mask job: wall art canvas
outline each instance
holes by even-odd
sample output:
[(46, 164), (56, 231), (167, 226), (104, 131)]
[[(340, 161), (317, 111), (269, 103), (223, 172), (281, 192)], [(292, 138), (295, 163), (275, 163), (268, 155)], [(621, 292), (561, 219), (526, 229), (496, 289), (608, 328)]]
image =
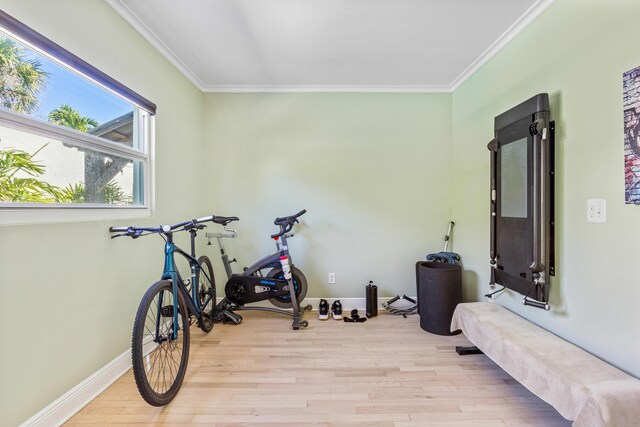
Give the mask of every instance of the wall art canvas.
[(623, 97), (624, 119), (624, 147), (625, 181), (625, 203), (630, 204), (640, 204), (640, 67), (637, 67), (623, 74)]

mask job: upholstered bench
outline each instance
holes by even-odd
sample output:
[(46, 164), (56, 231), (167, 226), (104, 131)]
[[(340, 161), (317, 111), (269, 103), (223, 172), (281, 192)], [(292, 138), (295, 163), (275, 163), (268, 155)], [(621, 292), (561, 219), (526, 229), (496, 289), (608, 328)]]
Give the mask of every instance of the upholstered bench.
[(461, 330), (470, 341), (503, 369), (532, 392), (551, 405), (566, 419), (573, 420), (576, 427), (613, 427), (640, 426), (640, 381), (616, 368), (493, 302), (459, 304), (454, 313), (451, 326), (452, 331)]

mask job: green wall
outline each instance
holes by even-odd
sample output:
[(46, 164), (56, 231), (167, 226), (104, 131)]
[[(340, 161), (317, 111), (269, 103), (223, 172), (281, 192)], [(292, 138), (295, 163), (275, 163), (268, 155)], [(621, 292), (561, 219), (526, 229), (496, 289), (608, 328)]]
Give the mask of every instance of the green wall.
[[(553, 280), (551, 313), (520, 306), (520, 295), (503, 295), (498, 302), (634, 375), (640, 377), (640, 310), (636, 309), (640, 288), (632, 267), (640, 255), (638, 207), (624, 205), (622, 94), (622, 73), (640, 64), (639, 2), (559, 0), (452, 94), (202, 94), (101, 0), (0, 1), (1, 8), (158, 104), (156, 148), (156, 209), (153, 218), (134, 222), (156, 224), (208, 213), (240, 216), (238, 239), (226, 244), (243, 266), (272, 249), (273, 217), (309, 209), (290, 244), (296, 260), (310, 281), (309, 297), (363, 297), (366, 281), (374, 280), (383, 296), (414, 292), (413, 263), (429, 252), (440, 251), (448, 220), (456, 220), (452, 249), (462, 254), (465, 265), (465, 300), (479, 300), (488, 289), (488, 140), (492, 137), (494, 116), (539, 92), (550, 92), (557, 129), (557, 277)], [(0, 227), (0, 355), (0, 409), (2, 424), (13, 425), (24, 421), (128, 349), (133, 314), (148, 283), (158, 277), (159, 239), (110, 240), (106, 231), (111, 222), (76, 222), (67, 224)], [(606, 198), (607, 224), (586, 224), (586, 199)], [(215, 247), (206, 250), (215, 261), (220, 291), (224, 281)], [(336, 285), (325, 283), (329, 271), (337, 273)]]
[[(205, 139), (209, 169), (204, 181), (205, 186), (203, 198), (211, 206), (218, 206), (224, 215), (237, 215), (241, 220), (237, 223), (240, 238), (227, 244), (231, 256), (237, 256), (241, 266), (249, 264), (274, 249), (269, 235), (275, 231), (273, 218), (295, 213), (304, 207), (308, 211), (290, 244), (295, 263), (301, 267), (309, 282), (309, 296), (335, 298), (353, 297), (364, 298), (364, 287), (370, 279), (378, 285), (380, 297), (415, 293), (414, 263), (430, 252), (442, 249), (449, 213), (451, 137), (451, 94), (418, 94), (308, 93), (304, 94), (206, 94), (205, 99)], [(327, 284), (328, 272), (336, 272), (336, 284)], [(215, 271), (222, 271), (219, 262)]]
[(203, 95), (103, 1), (56, 0), (56, 1), (17, 0), (0, 2), (0, 8), (156, 103), (158, 107), (156, 126), (156, 208), (154, 218), (121, 222), (82, 222), (0, 227), (0, 298), (3, 302), (0, 314), (0, 426), (16, 425), (26, 420), (129, 348), (133, 317), (140, 299), (148, 284), (159, 277), (163, 247), (160, 238), (110, 240), (107, 231), (109, 225), (148, 224), (165, 223), (205, 214), (196, 186), (202, 175), (203, 160), (197, 153), (201, 149), (203, 122)]
[[(536, 323), (640, 378), (640, 311), (637, 306), (640, 296), (640, 282), (634, 268), (640, 256), (640, 206), (624, 205), (622, 73), (640, 65), (640, 24), (640, 1), (557, 0), (552, 6), (458, 89), (453, 94), (453, 181), (452, 216), (457, 223), (456, 243), (465, 261), (465, 289), (468, 300), (478, 300), (488, 291), (489, 269), (488, 237), (489, 233), (489, 154), (486, 146), (493, 134), (493, 117), (539, 92), (549, 92), (557, 130), (556, 146), (556, 221), (557, 276), (552, 280), (551, 313), (521, 306), (522, 295), (506, 294), (497, 301)], [(592, 198), (607, 199), (607, 224), (586, 223), (586, 202)]]

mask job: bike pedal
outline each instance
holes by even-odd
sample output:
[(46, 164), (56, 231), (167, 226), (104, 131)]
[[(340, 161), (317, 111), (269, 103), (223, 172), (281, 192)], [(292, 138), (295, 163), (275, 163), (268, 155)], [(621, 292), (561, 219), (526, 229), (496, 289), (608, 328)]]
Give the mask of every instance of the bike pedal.
[(214, 323), (223, 323), (224, 321), (224, 315), (221, 311), (219, 312), (214, 312), (213, 316), (212, 314), (212, 319)]
[(224, 310), (223, 312), (224, 318), (223, 322), (226, 323), (239, 324), (241, 323), (243, 319), (241, 315), (232, 312), (228, 310)]

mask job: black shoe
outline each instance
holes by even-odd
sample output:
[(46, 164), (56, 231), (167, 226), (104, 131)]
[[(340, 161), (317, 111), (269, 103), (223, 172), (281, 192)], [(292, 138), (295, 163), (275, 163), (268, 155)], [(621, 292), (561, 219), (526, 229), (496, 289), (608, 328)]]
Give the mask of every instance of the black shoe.
[(332, 303), (331, 309), (331, 313), (334, 320), (342, 320), (343, 317), (342, 312), (342, 306), (340, 301), (338, 300), (337, 300)]
[(353, 309), (351, 312), (351, 317), (346, 317), (346, 316), (342, 319), (346, 322), (349, 322), (354, 323), (352, 322), (362, 323), (368, 320), (367, 319), (366, 317), (360, 317), (357, 309)]
[(329, 316), (329, 306), (328, 302), (324, 299), (321, 299), (318, 308), (318, 316), (319, 320), (328, 320)]

